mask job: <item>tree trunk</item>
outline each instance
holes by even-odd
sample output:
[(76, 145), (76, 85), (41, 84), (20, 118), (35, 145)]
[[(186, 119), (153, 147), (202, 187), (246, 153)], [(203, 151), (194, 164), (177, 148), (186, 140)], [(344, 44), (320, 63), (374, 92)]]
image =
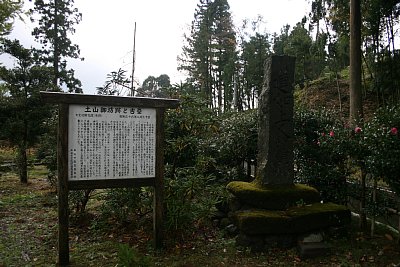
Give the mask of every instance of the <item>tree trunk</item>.
[(26, 143), (24, 139), (23, 141), (22, 139), (21, 144), (18, 145), (17, 150), (17, 162), (18, 172), (21, 184), (22, 183), (27, 184), (28, 180), (27, 169), (27, 162)]
[[(350, 123), (351, 127), (354, 127), (360, 123), (363, 116), (361, 81), (362, 76), (361, 67), (361, 0), (351, 0), (350, 3)], [(365, 211), (366, 197), (366, 180), (365, 169), (361, 161), (361, 188), (360, 211), (360, 229), (365, 232), (366, 228), (366, 215)]]
[[(18, 171), (20, 179), (20, 182), (23, 183), (27, 184), (28, 180), (27, 167), (27, 154), (28, 140), (28, 121), (26, 117), (24, 115), (23, 124), (21, 131), (22, 135), (20, 142), (18, 142), (17, 153), (17, 163)], [(27, 113), (27, 105), (28, 93), (26, 89), (24, 90), (25, 96), (24, 102), (25, 102), (23, 110), (22, 109), (23, 114)]]
[(375, 228), (377, 213), (377, 179), (374, 175), (373, 180), (374, 178), (373, 189), (372, 195), (373, 207), (373, 216), (371, 220), (371, 236), (372, 238), (375, 234)]
[(335, 75), (336, 83), (338, 94), (339, 110), (342, 115), (342, 100), (339, 82), (339, 77), (338, 72), (335, 67)]
[(218, 73), (218, 77), (216, 77), (216, 84), (215, 82), (217, 89), (217, 98), (218, 108), (219, 114), (222, 114), (222, 112), (224, 109), (223, 105), (223, 101), (222, 88), (221, 72), (219, 69)]
[(351, 0), (350, 3), (350, 125), (355, 126), (360, 122), (360, 120), (363, 116), (362, 100), (361, 79), (361, 0)]

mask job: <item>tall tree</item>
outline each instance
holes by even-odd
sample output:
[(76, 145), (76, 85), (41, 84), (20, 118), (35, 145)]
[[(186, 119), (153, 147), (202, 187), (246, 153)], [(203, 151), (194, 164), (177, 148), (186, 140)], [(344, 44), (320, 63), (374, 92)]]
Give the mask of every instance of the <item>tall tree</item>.
[(361, 81), (361, 17), (361, 0), (351, 0), (350, 3), (350, 122), (353, 126), (360, 122), (363, 115)]
[(286, 45), (286, 44), (288, 41), (290, 29), (290, 25), (287, 24), (281, 28), (281, 31), (279, 35), (276, 33), (274, 33), (273, 38), (273, 48), (274, 54), (279, 55), (284, 55), (285, 53), (284, 48)]
[(17, 164), (19, 172), (20, 181), (24, 183), (28, 182), (27, 167), (27, 148), (34, 144), (39, 135), (46, 129), (44, 122), (46, 118), (51, 117), (51, 108), (43, 105), (39, 97), (40, 90), (47, 90), (52, 87), (51, 78), (51, 69), (38, 64), (34, 55), (31, 50), (25, 48), (17, 41), (4, 40), (1, 49), (1, 53), (6, 53), (14, 57), (16, 64), (15, 68), (9, 69), (3, 66), (0, 67), (0, 79), (4, 93), (0, 99), (1, 103), (0, 108), (0, 136), (10, 141), (13, 145), (17, 147)]
[(362, 37), (363, 35), (363, 45), (365, 48), (365, 62), (368, 67), (370, 74), (373, 78), (372, 88), (376, 93), (378, 101), (382, 104), (388, 103), (390, 99), (400, 101), (399, 54), (396, 52), (397, 48), (395, 42), (398, 36), (396, 29), (399, 25), (400, 5), (400, 0), (389, 0), (385, 1), (377, 0), (362, 1), (361, 9), (363, 20)]
[(151, 75), (146, 78), (142, 84), (142, 86), (138, 88), (137, 93), (138, 96), (147, 97), (165, 97), (169, 96), (167, 91), (171, 88), (170, 78), (168, 75), (164, 74), (161, 75), (157, 77), (151, 76)]
[(274, 52), (279, 55), (282, 54), (290, 55), (296, 57), (296, 72), (295, 74), (297, 83), (301, 83), (307, 80), (313, 79), (319, 76), (325, 64), (325, 54), (324, 49), (326, 42), (326, 38), (319, 37), (316, 41), (313, 40), (309, 31), (305, 28), (306, 18), (303, 18), (302, 21), (297, 23), (290, 33), (288, 25), (283, 28), (280, 36), (276, 37), (274, 44)]
[[(361, 67), (361, 4), (361, 0), (350, 0), (350, 125), (355, 126), (361, 123), (363, 115), (361, 79), (362, 78)], [(364, 166), (362, 163), (361, 170), (361, 189), (360, 212), (360, 226), (365, 231), (367, 222), (365, 209), (366, 207), (366, 175)]]
[(171, 86), (171, 84), (170, 77), (166, 74), (162, 74), (158, 77), (157, 78), (157, 83), (160, 89), (161, 88), (167, 88)]
[[(361, 42), (362, 46), (361, 57), (363, 60), (363, 74), (365, 78), (369, 78), (373, 81), (364, 85), (365, 90), (370, 90), (376, 93), (377, 101), (381, 104), (387, 104), (390, 100), (400, 101), (400, 66), (395, 42), (397, 41), (398, 33), (397, 29), (400, 22), (399, 18), (400, 12), (400, 0), (365, 0), (360, 2), (360, 6), (362, 21)], [(311, 19), (313, 23), (318, 25), (319, 20), (323, 20), (327, 30), (329, 42), (328, 50), (331, 61), (331, 66), (336, 65), (335, 69), (349, 66), (349, 56), (350, 22), (349, 18), (350, 8), (349, 0), (312, 0), (312, 6)]]
[(312, 78), (309, 69), (311, 61), (310, 58), (310, 52), (312, 45), (313, 41), (308, 31), (305, 27), (305, 21), (297, 23), (289, 35), (287, 44), (284, 48), (284, 52), (288, 55), (292, 55), (296, 57), (296, 80), (301, 81), (308, 80)]
[(38, 26), (34, 29), (32, 33), (36, 40), (42, 45), (41, 56), (43, 61), (53, 65), (53, 84), (57, 86), (65, 84), (69, 92), (82, 92), (81, 83), (78, 79), (74, 77), (74, 69), (67, 69), (67, 58), (79, 58), (80, 53), (79, 46), (71, 42), (68, 34), (74, 34), (75, 30), (74, 26), (80, 22), (82, 18), (82, 14), (74, 6), (74, 0), (35, 0), (33, 12), (39, 15)]
[(210, 107), (217, 107), (221, 110), (230, 108), (233, 97), (232, 91), (233, 73), (234, 75), (236, 56), (236, 39), (230, 12), (230, 8), (227, 0), (200, 0), (194, 15), (194, 19), (191, 26), (191, 34), (185, 36), (186, 44), (182, 50), (182, 55), (178, 58), (179, 62), (178, 69), (186, 71), (189, 77), (189, 80), (196, 84), (198, 91), (206, 97)]
[(240, 71), (242, 78), (241, 83), (236, 86), (241, 86), (242, 90), (237, 90), (239, 94), (242, 94), (238, 99), (242, 106), (237, 109), (246, 109), (255, 108), (257, 104), (257, 99), (263, 85), (264, 69), (264, 62), (271, 53), (272, 42), (268, 33), (259, 31), (264, 19), (259, 15), (256, 20), (251, 21), (250, 26), (251, 26), (250, 33), (247, 30), (249, 22), (245, 20), (242, 27), (245, 32), (240, 37)]
[(217, 103), (219, 111), (225, 110), (226, 111), (231, 109), (233, 100), (233, 79), (235, 71), (235, 64), (237, 60), (236, 45), (236, 34), (234, 30), (231, 15), (229, 10), (230, 8), (227, 0), (215, 0), (211, 8), (214, 15), (214, 25), (213, 30), (214, 40), (212, 44), (212, 50), (215, 60), (215, 81), (216, 79), (215, 88), (218, 100)]
[(211, 93), (212, 81), (210, 66), (211, 57), (210, 53), (211, 35), (211, 30), (212, 20), (209, 7), (211, 6), (211, 0), (200, 0), (197, 6), (191, 26), (191, 31), (189, 35), (185, 34), (184, 38), (187, 44), (182, 47), (182, 54), (178, 58), (179, 65), (178, 69), (188, 72), (189, 81), (195, 84), (199, 93), (201, 93), (208, 101), (208, 106), (212, 105)]

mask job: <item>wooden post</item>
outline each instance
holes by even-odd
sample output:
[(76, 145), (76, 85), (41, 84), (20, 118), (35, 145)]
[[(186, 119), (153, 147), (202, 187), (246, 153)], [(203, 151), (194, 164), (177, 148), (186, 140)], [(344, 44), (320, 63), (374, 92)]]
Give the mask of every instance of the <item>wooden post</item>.
[(156, 116), (156, 167), (155, 174), (154, 197), (154, 213), (153, 222), (154, 240), (154, 244), (156, 249), (160, 249), (163, 244), (163, 230), (164, 200), (164, 162), (163, 164), (164, 158), (164, 109), (157, 109)]
[(69, 265), (69, 254), (68, 213), (68, 118), (69, 104), (59, 104), (59, 117), (58, 140), (58, 152), (57, 156), (58, 164), (58, 224), (59, 227), (58, 232), (58, 251), (59, 255), (58, 260), (60, 266)]

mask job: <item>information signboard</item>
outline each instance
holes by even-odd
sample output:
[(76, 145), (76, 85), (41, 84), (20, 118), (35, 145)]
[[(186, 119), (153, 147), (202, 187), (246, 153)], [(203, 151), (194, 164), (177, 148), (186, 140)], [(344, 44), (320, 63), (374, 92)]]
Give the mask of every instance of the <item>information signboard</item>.
[(163, 216), (164, 210), (163, 197), (164, 184), (163, 180), (164, 170), (163, 158), (164, 154), (164, 113), (166, 108), (176, 108), (180, 105), (177, 99), (166, 99), (72, 94), (49, 92), (40, 92), (43, 102), (59, 104), (58, 112), (59, 116), (57, 146), (58, 176), (58, 265), (63, 266), (69, 264), (69, 233), (68, 194), (70, 190), (154, 186), (153, 220), (154, 242), (156, 248), (161, 248), (163, 239)]
[(68, 151), (69, 175), (68, 180), (72, 181), (85, 180), (137, 178), (146, 178), (155, 177), (156, 147), (156, 109), (148, 108), (121, 107), (90, 105), (69, 105), (68, 140)]

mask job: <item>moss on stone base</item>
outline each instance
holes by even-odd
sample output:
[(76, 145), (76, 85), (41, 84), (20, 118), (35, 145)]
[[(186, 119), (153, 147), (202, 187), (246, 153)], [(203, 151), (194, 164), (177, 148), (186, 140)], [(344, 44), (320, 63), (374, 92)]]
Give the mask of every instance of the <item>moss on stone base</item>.
[(344, 206), (331, 203), (315, 203), (315, 204), (303, 206), (293, 207), (285, 211), (255, 210), (240, 211), (235, 214), (237, 224), (241, 232), (252, 235), (263, 234), (295, 234), (308, 232), (316, 230), (325, 229), (334, 226), (341, 226), (349, 223), (351, 218), (350, 210)]
[(238, 198), (241, 203), (247, 204), (256, 208), (272, 210), (284, 210), (299, 203), (308, 204), (319, 202), (320, 200), (319, 192), (314, 188), (301, 184), (285, 185), (261, 186), (252, 181), (252, 183), (237, 181), (228, 183), (227, 188), (232, 194)]

